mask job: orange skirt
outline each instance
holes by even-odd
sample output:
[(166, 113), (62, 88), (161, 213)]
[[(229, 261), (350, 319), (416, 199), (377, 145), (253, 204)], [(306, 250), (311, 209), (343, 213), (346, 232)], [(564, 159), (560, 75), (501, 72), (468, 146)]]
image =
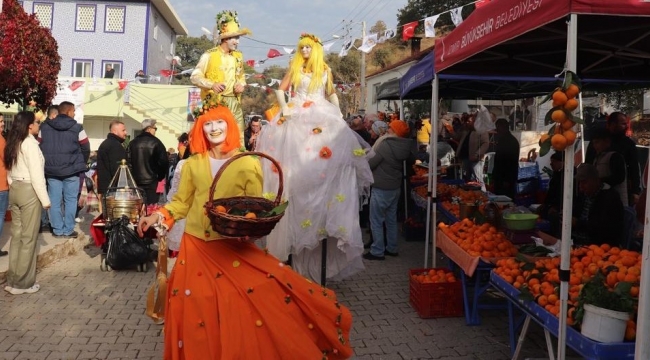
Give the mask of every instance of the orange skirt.
[(271, 255), (251, 243), (227, 240), (205, 242), (186, 233), (182, 238), (180, 252), (169, 279), (164, 329), (165, 341), (164, 359), (187, 359), (191, 360), (210, 359), (345, 359), (352, 355), (349, 339), (352, 317), (348, 309), (338, 303), (333, 292), (303, 277)]

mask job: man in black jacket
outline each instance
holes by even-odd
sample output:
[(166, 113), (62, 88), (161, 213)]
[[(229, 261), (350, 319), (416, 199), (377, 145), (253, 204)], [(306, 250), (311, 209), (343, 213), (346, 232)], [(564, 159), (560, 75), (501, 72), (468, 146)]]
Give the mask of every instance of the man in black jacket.
[[(610, 151), (614, 151), (621, 154), (625, 161), (626, 167), (628, 195), (628, 201), (625, 205), (635, 206), (638, 200), (642, 189), (641, 182), (641, 172), (639, 164), (635, 141), (628, 137), (626, 133), (629, 123), (627, 116), (620, 112), (613, 112), (607, 119), (606, 129), (611, 135), (611, 142)], [(596, 156), (596, 152), (592, 143), (590, 142), (586, 150), (585, 163), (593, 163)]]
[(158, 182), (162, 180), (166, 177), (168, 170), (168, 161), (167, 152), (164, 145), (155, 135), (157, 129), (156, 124), (156, 120), (150, 119), (145, 119), (142, 123), (143, 132), (130, 142), (127, 151), (127, 159), (131, 167), (133, 177), (137, 185), (145, 191), (145, 201), (146, 205), (158, 203), (158, 195), (156, 192)]
[(594, 244), (599, 245), (606, 243), (612, 246), (621, 246), (622, 238), (624, 231), (624, 209), (618, 193), (601, 181), (597, 168), (593, 165), (584, 163), (578, 167), (575, 179), (578, 183), (579, 194), (573, 208), (572, 229), (572, 236), (576, 245), (587, 245)]
[(99, 147), (97, 153), (97, 191), (99, 195), (103, 197), (112, 179), (119, 167), (121, 160), (127, 159), (126, 150), (123, 145), (126, 137), (126, 128), (124, 123), (115, 119), (109, 126), (109, 133), (106, 138)]
[[(75, 113), (75, 105), (69, 102), (59, 103), (58, 114), (54, 119), (43, 122), (38, 137), (45, 162), (44, 170), (48, 186), (48, 194), (52, 203), (49, 215), (54, 237), (77, 237), (78, 233), (74, 229), (78, 195), (80, 187), (80, 174), (87, 170), (87, 163), (90, 153), (90, 145), (89, 140), (82, 126), (74, 119)], [(64, 209), (60, 208), (63, 202)]]
[(504, 195), (514, 199), (518, 174), (519, 166), (520, 144), (516, 137), (512, 135), (509, 129), (509, 122), (505, 119), (498, 119), (496, 122), (496, 139), (497, 141), (495, 149), (494, 164), (492, 173), (492, 177), (494, 184), (494, 193), (498, 195)]

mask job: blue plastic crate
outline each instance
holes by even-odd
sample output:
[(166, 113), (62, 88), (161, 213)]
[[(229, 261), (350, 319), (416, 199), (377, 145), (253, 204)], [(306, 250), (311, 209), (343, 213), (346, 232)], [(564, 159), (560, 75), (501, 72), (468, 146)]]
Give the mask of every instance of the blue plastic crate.
[(516, 194), (527, 194), (534, 193), (538, 190), (539, 186), (539, 182), (537, 178), (533, 178), (531, 179), (520, 181), (518, 181), (517, 184)]

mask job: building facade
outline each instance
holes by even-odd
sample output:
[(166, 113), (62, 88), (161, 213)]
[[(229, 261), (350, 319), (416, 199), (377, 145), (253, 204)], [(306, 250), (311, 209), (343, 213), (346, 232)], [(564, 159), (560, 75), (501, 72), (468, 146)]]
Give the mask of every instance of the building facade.
[[(41, 1), (20, 1), (26, 13), (34, 13), (42, 25), (50, 29), (58, 44), (61, 61), (61, 76), (92, 78), (132, 79), (139, 70), (151, 75), (159, 75), (161, 70), (171, 69), (171, 59), (175, 53), (176, 39), (177, 35), (188, 35), (187, 29), (167, 0), (97, 1), (65, 0), (45, 0)], [(112, 68), (114, 72), (107, 72), (107, 65)]]

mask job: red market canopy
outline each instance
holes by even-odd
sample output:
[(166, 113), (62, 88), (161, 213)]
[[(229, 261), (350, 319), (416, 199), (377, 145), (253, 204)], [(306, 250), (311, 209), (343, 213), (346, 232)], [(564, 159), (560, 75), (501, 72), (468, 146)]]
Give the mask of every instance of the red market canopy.
[(577, 71), (581, 78), (628, 80), (650, 80), (650, 18), (650, 2), (641, 0), (495, 0), (474, 11), (468, 18), (449, 34), (435, 42), (435, 68), (437, 73), (456, 74), (547, 77), (557, 75), (565, 68), (567, 45), (567, 21), (570, 14), (579, 14), (578, 32), (577, 55)]
[[(564, 77), (564, 69), (576, 72), (581, 79), (589, 78), (637, 82), (629, 87), (645, 88), (650, 86), (650, 0), (495, 0), (477, 10), (446, 37), (436, 40), (434, 67), (437, 75), (434, 79), (432, 98), (432, 120), (438, 121), (439, 80), (445, 75), (476, 75)], [(645, 261), (642, 265), (635, 358), (650, 359), (650, 345), (646, 340), (650, 330), (650, 261)], [(564, 359), (565, 352), (569, 257), (571, 242), (571, 222), (563, 222), (562, 227), (562, 242), (560, 298), (561, 302), (558, 331), (558, 359)], [(563, 218), (570, 218), (572, 211), (574, 148), (570, 146), (565, 149)], [(645, 260), (650, 256), (650, 234), (649, 217), (646, 215), (643, 254)], [(428, 190), (436, 198), (437, 177), (429, 175)], [(430, 213), (436, 225), (435, 211), (431, 212), (430, 199), (427, 206), (427, 221)], [(431, 161), (429, 174), (436, 174), (436, 165)], [(437, 158), (437, 149), (433, 145), (431, 158)], [(437, 127), (433, 127), (432, 139), (437, 139)], [(433, 233), (433, 258), (435, 262), (435, 233)], [(650, 201), (646, 207), (646, 214), (650, 214)], [(431, 228), (427, 226), (427, 238)]]

